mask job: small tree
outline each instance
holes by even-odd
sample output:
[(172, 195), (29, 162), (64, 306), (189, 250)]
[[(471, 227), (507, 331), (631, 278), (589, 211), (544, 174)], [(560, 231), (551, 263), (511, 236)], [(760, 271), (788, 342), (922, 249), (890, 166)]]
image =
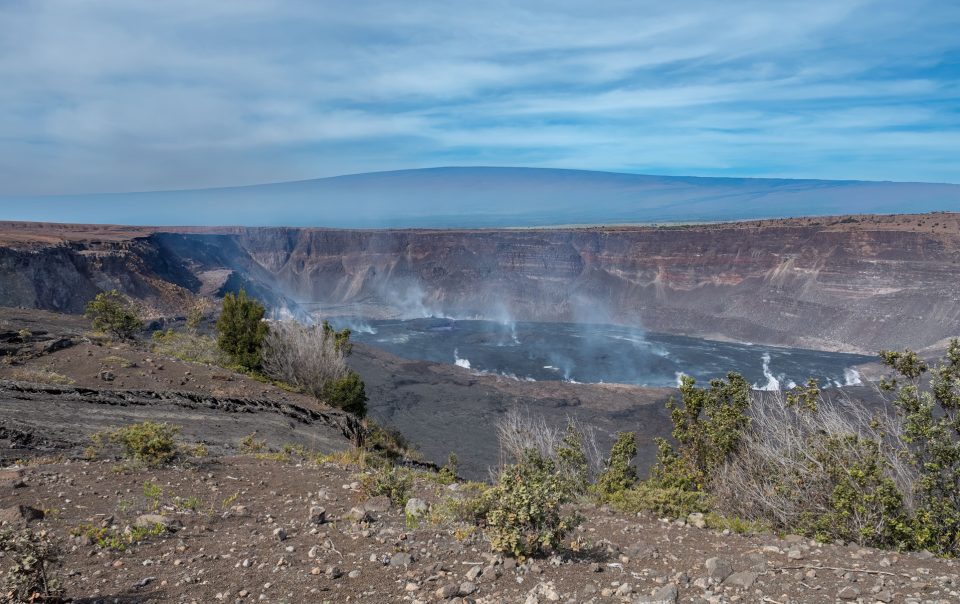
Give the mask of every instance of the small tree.
[(262, 344), (268, 330), (267, 324), (263, 322), (265, 307), (254, 299), (248, 297), (244, 289), (237, 295), (227, 293), (224, 298), (222, 312), (216, 324), (218, 332), (218, 347), (228, 355), (235, 364), (245, 369), (256, 370), (262, 365)]
[(191, 333), (196, 334), (198, 331), (211, 307), (211, 303), (205, 298), (199, 298), (193, 305), (188, 313), (186, 320), (186, 326)]
[(632, 462), (637, 453), (636, 439), (634, 432), (620, 432), (611, 450), (610, 456), (606, 463), (605, 468), (598, 478), (594, 490), (601, 500), (605, 500), (632, 487), (637, 481), (636, 471), (632, 466)]
[(336, 351), (340, 353), (345, 357), (350, 356), (352, 352), (352, 343), (350, 339), (352, 332), (348, 327), (341, 330), (335, 330), (329, 322), (325, 320), (322, 323), (322, 328), (325, 338), (331, 338)]
[(750, 422), (747, 412), (750, 405), (750, 384), (737, 373), (729, 373), (726, 380), (718, 379), (711, 380), (709, 388), (697, 388), (693, 377), (683, 375), (680, 388), (681, 401), (679, 405), (672, 400), (667, 405), (674, 426), (672, 435), (677, 444), (676, 448), (664, 439), (658, 439), (657, 463), (652, 472), (652, 477), (659, 487), (707, 492), (711, 479), (725, 462), (736, 450)]
[(116, 290), (98, 293), (95, 298), (86, 305), (85, 315), (92, 320), (92, 328), (108, 333), (121, 340), (128, 339), (143, 329), (143, 324), (126, 298)]
[(572, 421), (568, 421), (567, 427), (559, 444), (556, 448), (556, 457), (559, 472), (569, 481), (572, 491), (578, 494), (582, 494), (586, 492), (589, 485), (589, 462), (584, 447), (584, 436)]
[[(920, 475), (914, 486), (916, 505), (914, 521), (914, 537), (916, 546), (951, 555), (960, 554), (960, 340), (952, 339), (949, 344), (946, 356), (943, 361), (932, 369), (912, 351), (899, 352), (881, 351), (883, 362), (894, 370), (900, 378), (881, 381), (881, 388), (898, 392), (894, 403), (904, 418), (904, 440), (908, 443), (911, 461)], [(929, 370), (931, 374), (929, 390), (921, 390), (922, 378)]]
[(365, 392), (365, 387), (364, 383), (358, 374), (349, 370), (344, 377), (327, 382), (322, 393), (323, 399), (329, 404), (361, 418), (366, 415), (366, 404), (368, 398)]

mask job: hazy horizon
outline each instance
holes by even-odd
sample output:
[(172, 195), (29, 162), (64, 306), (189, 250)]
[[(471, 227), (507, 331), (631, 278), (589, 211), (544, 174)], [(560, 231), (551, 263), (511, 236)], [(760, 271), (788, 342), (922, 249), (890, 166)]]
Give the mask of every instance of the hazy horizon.
[(960, 185), (937, 183), (915, 183), (839, 180), (708, 177), (648, 175), (579, 170), (508, 167), (440, 167), (428, 169), (388, 171), (238, 187), (25, 198), (0, 198), (0, 219), (25, 221), (135, 225), (256, 226), (311, 226), (341, 228), (471, 228), (727, 221), (814, 215), (919, 213), (942, 210), (960, 210)]

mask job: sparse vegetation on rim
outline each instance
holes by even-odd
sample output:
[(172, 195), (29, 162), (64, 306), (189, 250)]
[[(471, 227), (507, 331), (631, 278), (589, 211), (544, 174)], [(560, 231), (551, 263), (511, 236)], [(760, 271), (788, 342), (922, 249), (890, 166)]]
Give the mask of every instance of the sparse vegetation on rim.
[(143, 330), (143, 323), (130, 301), (116, 290), (112, 290), (98, 293), (95, 298), (86, 305), (85, 313), (92, 321), (93, 328), (107, 333), (120, 340), (126, 340)]

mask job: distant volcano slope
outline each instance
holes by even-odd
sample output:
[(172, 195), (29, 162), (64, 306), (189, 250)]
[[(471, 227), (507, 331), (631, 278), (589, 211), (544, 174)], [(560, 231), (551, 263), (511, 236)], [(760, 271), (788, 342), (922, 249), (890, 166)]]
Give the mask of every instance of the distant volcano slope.
[(322, 226), (342, 228), (458, 228), (547, 226), (585, 224), (667, 223), (866, 213), (914, 213), (960, 209), (960, 185), (916, 183), (659, 176), (555, 169), (475, 167), (452, 167), (360, 174), (303, 181), (230, 188), (17, 199), (0, 197), (0, 217), (11, 220), (122, 224), (292, 226)]
[(78, 312), (96, 291), (117, 287), (162, 314), (183, 314), (192, 295), (218, 295), (243, 287), (278, 310), (326, 315), (482, 317), (495, 320), (560, 321), (630, 324), (652, 331), (778, 345), (872, 353), (882, 348), (928, 347), (960, 332), (960, 214), (937, 213), (918, 216), (853, 216), (689, 226), (514, 230), (345, 230), (282, 228), (137, 229), (19, 224), (0, 225), (0, 305)]

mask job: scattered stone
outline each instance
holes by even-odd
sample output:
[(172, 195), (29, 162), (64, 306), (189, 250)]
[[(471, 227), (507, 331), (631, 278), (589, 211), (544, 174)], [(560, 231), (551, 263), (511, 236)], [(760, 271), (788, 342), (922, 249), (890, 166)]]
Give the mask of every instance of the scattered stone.
[(413, 560), (412, 556), (408, 553), (403, 552), (394, 553), (389, 562), (390, 567), (408, 566), (412, 564)]
[(367, 510), (360, 507), (355, 507), (350, 510), (346, 516), (348, 519), (358, 524), (373, 522), (373, 515)]
[(758, 577), (757, 573), (750, 571), (741, 571), (729, 575), (723, 584), (728, 586), (739, 587), (745, 589), (752, 587)]
[(437, 597), (444, 599), (450, 599), (455, 597), (459, 594), (460, 586), (456, 584), (451, 583), (441, 587), (435, 592)]
[(704, 514), (699, 512), (695, 512), (687, 515), (687, 523), (697, 528), (706, 528), (706, 522)]
[(465, 574), (465, 578), (469, 581), (476, 581), (481, 575), (483, 571), (480, 566), (474, 566)]
[(722, 582), (733, 573), (733, 567), (729, 562), (721, 558), (713, 557), (705, 561), (705, 567), (710, 578), (714, 579), (718, 582)]
[(176, 519), (172, 519), (166, 516), (158, 514), (145, 514), (137, 517), (134, 522), (134, 527), (149, 529), (159, 525), (163, 526), (166, 530), (174, 532), (183, 527)]
[(325, 507), (314, 506), (309, 509), (309, 515), (308, 520), (310, 524), (320, 525), (325, 523), (327, 520)]
[(458, 595), (463, 596), (468, 596), (476, 592), (477, 588), (474, 582), (466, 581), (461, 583), (459, 587)]
[(676, 604), (679, 596), (678, 587), (674, 584), (669, 584), (655, 590), (651, 596), (644, 596), (634, 599), (634, 604)]
[(4, 470), (0, 472), (0, 488), (22, 488), (26, 485), (22, 478), (22, 471), (18, 470)]
[(273, 537), (279, 541), (283, 541), (287, 539), (287, 535), (286, 531), (282, 528), (278, 527), (279, 528), (274, 529), (272, 533)]
[(391, 507), (391, 503), (389, 498), (385, 496), (378, 496), (368, 499), (363, 505), (363, 509), (368, 512), (372, 512), (381, 513), (389, 511)]
[(98, 373), (97, 377), (103, 381), (110, 382), (114, 381), (116, 376), (112, 371), (108, 370), (102, 370)]
[(845, 586), (838, 592), (837, 597), (842, 600), (856, 600), (860, 594), (860, 590), (854, 586)]
[(336, 566), (331, 566), (326, 569), (325, 574), (329, 579), (337, 579), (343, 576), (343, 570)]
[(26, 505), (16, 505), (0, 510), (0, 523), (20, 525), (26, 525), (34, 521), (38, 521), (43, 519), (45, 515), (43, 511)]
[(413, 518), (417, 518), (424, 515), (428, 512), (429, 508), (428, 504), (424, 500), (416, 498), (410, 498), (405, 507), (405, 516)]

